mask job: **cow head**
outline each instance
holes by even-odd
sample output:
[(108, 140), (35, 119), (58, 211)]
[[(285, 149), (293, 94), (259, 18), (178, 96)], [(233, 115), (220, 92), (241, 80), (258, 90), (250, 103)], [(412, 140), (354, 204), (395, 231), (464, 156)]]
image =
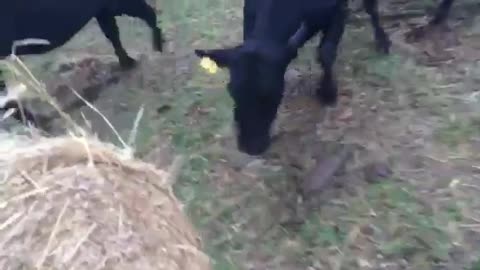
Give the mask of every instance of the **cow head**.
[(258, 155), (267, 150), (271, 142), (270, 130), (283, 96), (284, 86), (284, 74), (288, 65), (296, 55), (298, 49), (293, 44), (283, 45), (254, 40), (249, 40), (236, 47), (210, 50), (195, 50), (197, 57), (210, 57), (220, 68), (228, 68), (230, 75), (230, 80), (228, 84), (228, 90), (234, 102), (233, 112), (237, 138), (237, 143), (239, 150), (251, 155)]

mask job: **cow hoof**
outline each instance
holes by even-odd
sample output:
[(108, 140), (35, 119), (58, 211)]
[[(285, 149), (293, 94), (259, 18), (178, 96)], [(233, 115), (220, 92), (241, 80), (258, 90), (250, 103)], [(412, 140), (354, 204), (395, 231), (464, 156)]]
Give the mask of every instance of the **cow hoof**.
[(155, 50), (159, 52), (163, 52), (163, 47), (164, 41), (161, 33), (158, 33), (154, 34), (154, 42), (153, 46)]
[(387, 40), (383, 41), (385, 42), (377, 42), (376, 47), (376, 49), (379, 53), (388, 54), (390, 53), (391, 41)]
[(137, 65), (137, 61), (134, 59), (129, 57), (124, 59), (123, 58), (120, 62), (120, 65), (123, 70), (130, 70), (136, 67)]
[(162, 41), (159, 43), (155, 42), (154, 45), (154, 49), (159, 52), (163, 52), (163, 41)]
[(321, 94), (317, 94), (317, 97), (320, 103), (326, 106), (335, 106), (337, 102), (337, 95), (335, 94), (327, 93), (323, 93)]
[(337, 93), (337, 88), (335, 82), (332, 81), (327, 79), (324, 79), (321, 83), (320, 88), (317, 89), (316, 94), (317, 98), (321, 104), (328, 106), (334, 106), (337, 102), (337, 97), (338, 97)]

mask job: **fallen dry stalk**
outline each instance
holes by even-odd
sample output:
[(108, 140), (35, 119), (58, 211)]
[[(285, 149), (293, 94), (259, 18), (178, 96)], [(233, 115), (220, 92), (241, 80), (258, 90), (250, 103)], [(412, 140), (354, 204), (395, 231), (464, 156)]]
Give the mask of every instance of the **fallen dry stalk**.
[(65, 212), (68, 207), (70, 203), (70, 199), (67, 199), (62, 208), (59, 215), (58, 216), (51, 233), (48, 239), (48, 241), (43, 253), (36, 265), (36, 268), (41, 269), (49, 252), (50, 251), (53, 240), (57, 233), (60, 222), (65, 213)]

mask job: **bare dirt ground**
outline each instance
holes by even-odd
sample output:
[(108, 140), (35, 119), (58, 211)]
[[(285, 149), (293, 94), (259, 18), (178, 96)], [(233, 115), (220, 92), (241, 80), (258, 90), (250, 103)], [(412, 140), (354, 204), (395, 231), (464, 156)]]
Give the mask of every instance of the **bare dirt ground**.
[[(451, 32), (437, 32), (417, 43), (408, 43), (403, 32), (424, 22), (424, 18), (411, 18), (384, 22), (395, 43), (391, 56), (381, 56), (373, 50), (371, 27), (364, 22), (349, 23), (340, 51), (337, 67), (341, 98), (337, 107), (326, 109), (315, 102), (312, 92), (321, 75), (313, 53), (317, 40), (310, 42), (291, 66), (287, 74), (288, 89), (276, 124), (278, 140), (263, 158), (252, 158), (237, 152), (231, 132), (231, 102), (225, 90), (226, 72), (209, 76), (198, 67), (198, 60), (191, 54), (194, 48), (233, 44), (241, 37), (241, 1), (211, 0), (200, 3), (178, 1), (162, 5), (164, 23), (169, 42), (166, 54), (152, 52), (149, 31), (139, 22), (125, 18), (120, 19), (122, 38), (134, 57), (142, 59), (139, 68), (130, 72), (119, 72), (111, 49), (94, 22), (64, 47), (48, 55), (25, 58), (35, 73), (49, 85), (77, 121), (83, 122), (101, 137), (116, 142), (115, 137), (102, 119), (88, 108), (77, 104), (65, 85), (73, 85), (106, 116), (124, 137), (128, 137), (140, 107), (146, 108), (139, 126), (136, 143), (138, 154), (155, 163), (170, 162), (172, 153), (183, 154), (188, 158), (176, 186), (176, 192), (185, 203), (192, 219), (203, 234), (207, 250), (215, 261), (215, 269), (480, 269), (480, 162), (479, 94), (480, 76), (480, 17), (461, 7), (452, 10)], [(339, 154), (346, 144), (352, 151), (332, 178), (324, 179), (311, 171)], [(320, 185), (320, 191), (300, 197), (303, 182), (309, 176), (313, 186)], [(396, 10), (406, 4), (386, 0), (381, 12)], [(52, 132), (60, 132), (61, 123), (54, 119), (45, 122)]]

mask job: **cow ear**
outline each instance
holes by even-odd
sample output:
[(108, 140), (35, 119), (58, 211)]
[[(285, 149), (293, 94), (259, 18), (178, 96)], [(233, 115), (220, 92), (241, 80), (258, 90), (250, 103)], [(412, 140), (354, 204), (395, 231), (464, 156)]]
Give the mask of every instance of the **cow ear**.
[(195, 54), (200, 58), (207, 57), (214, 61), (219, 67), (228, 67), (233, 61), (235, 50), (234, 48), (229, 48), (225, 49), (203, 50), (195, 50)]

